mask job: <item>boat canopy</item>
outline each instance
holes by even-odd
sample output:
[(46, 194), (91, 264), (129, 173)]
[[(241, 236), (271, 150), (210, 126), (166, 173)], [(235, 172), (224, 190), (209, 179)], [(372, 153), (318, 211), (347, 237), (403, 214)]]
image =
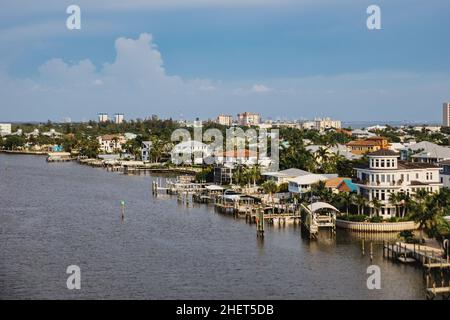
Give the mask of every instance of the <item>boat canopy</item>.
[(323, 202), (316, 202), (307, 206), (307, 207), (310, 211), (314, 213), (315, 212), (322, 209), (328, 209), (332, 210), (336, 212), (339, 212), (339, 210), (330, 204)]

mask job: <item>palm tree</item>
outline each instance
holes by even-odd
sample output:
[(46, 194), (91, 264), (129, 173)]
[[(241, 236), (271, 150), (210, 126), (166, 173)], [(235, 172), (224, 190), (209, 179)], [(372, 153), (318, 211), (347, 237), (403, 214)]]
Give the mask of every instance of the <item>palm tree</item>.
[(154, 162), (158, 163), (164, 151), (164, 143), (158, 137), (154, 136), (153, 135), (150, 139), (151, 143), (151, 147), (150, 152), (151, 157), (154, 161)]
[(244, 170), (242, 166), (237, 166), (234, 171), (232, 175), (233, 175), (234, 180), (235, 184), (242, 185), (240, 186), (245, 185), (245, 175)]
[(373, 198), (371, 202), (372, 205), (374, 210), (375, 210), (377, 216), (379, 216), (379, 211), (382, 207), (383, 206), (382, 204), (377, 198)]
[(398, 193), (398, 196), (400, 201), (400, 205), (402, 210), (401, 211), (401, 216), (402, 218), (405, 217), (407, 208), (407, 205), (410, 201), (411, 200), (409, 195), (402, 191)]
[(250, 180), (254, 181), (253, 182), (253, 186), (256, 187), (256, 181), (260, 179), (261, 177), (261, 175), (260, 166), (257, 164), (250, 168), (249, 175)]
[(401, 201), (401, 197), (399, 193), (398, 193), (393, 192), (389, 194), (389, 203), (396, 208), (396, 212), (398, 215), (399, 211), (399, 205)]
[(332, 193), (326, 186), (325, 182), (323, 181), (319, 181), (319, 182), (313, 185), (312, 188), (312, 194), (316, 196), (320, 197), (320, 199), (326, 202), (331, 202), (332, 198)]
[(420, 203), (424, 202), (426, 198), (429, 193), (426, 189), (421, 188), (415, 192), (413, 196), (415, 200), (419, 202)]
[(355, 203), (358, 207), (358, 214), (363, 214), (364, 208), (367, 204), (368, 200), (362, 195), (361, 194), (357, 194), (356, 196), (355, 194)]
[(415, 222), (419, 224), (419, 228), (421, 233), (421, 239), (423, 239), (423, 232), (424, 230), (428, 231), (432, 229), (432, 225), (436, 222), (436, 219), (438, 215), (439, 210), (435, 203), (431, 202), (431, 197), (426, 198), (419, 201), (410, 201), (409, 205), (410, 209), (410, 219), (414, 220)]
[(353, 192), (344, 192), (340, 193), (340, 198), (346, 209), (346, 213), (348, 216), (349, 212), (349, 207), (353, 204), (355, 203), (355, 193)]
[(271, 201), (272, 199), (272, 195), (277, 192), (278, 188), (277, 184), (274, 181), (270, 180), (266, 180), (262, 185), (263, 189), (266, 194), (269, 194)]
[(450, 189), (446, 188), (441, 188), (439, 191), (433, 194), (434, 201), (435, 201), (441, 212), (441, 214), (444, 214), (445, 208), (449, 206), (450, 204)]

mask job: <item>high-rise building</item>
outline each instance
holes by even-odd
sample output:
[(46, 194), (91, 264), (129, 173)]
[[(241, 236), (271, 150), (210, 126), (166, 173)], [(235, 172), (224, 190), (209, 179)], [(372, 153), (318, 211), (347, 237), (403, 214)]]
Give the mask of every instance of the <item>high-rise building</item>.
[(118, 113), (116, 113), (115, 116), (115, 123), (117, 124), (121, 124), (124, 120), (124, 114)]
[(218, 124), (226, 126), (231, 126), (233, 121), (233, 117), (230, 115), (221, 114), (217, 117), (216, 121)]
[(315, 124), (315, 129), (319, 131), (323, 131), (323, 130), (332, 128), (336, 129), (340, 129), (341, 127), (341, 121), (339, 120), (333, 120), (329, 118), (317, 118), (314, 120)]
[(243, 112), (245, 113), (239, 114), (237, 116), (238, 120), (238, 124), (242, 126), (249, 126), (256, 125), (260, 124), (260, 119), (261, 121), (260, 115), (257, 113)]
[(450, 103), (448, 102), (447, 102), (443, 104), (443, 126), (446, 127), (450, 127)]
[(98, 116), (98, 121), (101, 122), (107, 122), (108, 120), (108, 114), (106, 113), (99, 113)]

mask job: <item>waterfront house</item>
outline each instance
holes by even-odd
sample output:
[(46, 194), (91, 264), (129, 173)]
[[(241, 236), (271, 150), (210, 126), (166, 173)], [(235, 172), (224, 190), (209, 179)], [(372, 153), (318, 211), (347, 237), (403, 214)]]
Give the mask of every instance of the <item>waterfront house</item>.
[(126, 143), (126, 140), (124, 136), (115, 134), (106, 134), (108, 135), (103, 135), (98, 137), (97, 139), (100, 146), (99, 148), (102, 152), (109, 153), (118, 152), (122, 151), (122, 145)]
[(387, 139), (383, 137), (377, 136), (375, 137), (370, 137), (366, 139), (362, 140), (355, 140), (348, 143), (346, 145), (351, 153), (359, 155), (363, 155), (369, 152), (372, 152), (377, 151), (381, 149), (388, 149), (390, 145), (389, 144)]
[(264, 176), (266, 180), (274, 181), (278, 185), (285, 183), (288, 183), (289, 179), (294, 179), (300, 176), (311, 174), (307, 171), (295, 168), (291, 168), (289, 169), (273, 172), (268, 172), (262, 173), (262, 176)]
[(357, 190), (357, 186), (352, 182), (351, 178), (340, 177), (336, 177), (325, 181), (325, 187), (334, 193), (347, 192), (356, 192)]
[[(357, 179), (354, 181), (358, 188), (358, 193), (364, 196), (368, 201), (368, 206), (364, 209), (371, 215), (378, 215), (387, 218), (399, 215), (395, 206), (389, 200), (391, 193), (396, 193), (403, 192), (411, 196), (420, 189), (424, 189), (430, 192), (437, 192), (442, 185), (439, 178), (439, 167), (433, 164), (408, 162), (399, 160), (399, 154), (389, 149), (382, 149), (368, 154), (369, 163), (355, 167)], [(374, 208), (372, 199), (377, 199), (381, 204), (381, 208)]]
[(332, 178), (335, 178), (339, 175), (335, 174), (320, 174), (308, 173), (288, 180), (288, 191), (295, 194), (303, 194), (311, 190), (311, 186), (321, 181), (325, 181)]
[(212, 152), (210, 147), (206, 144), (202, 142), (194, 140), (190, 140), (188, 141), (180, 142), (173, 147), (171, 153), (171, 159), (173, 163), (178, 164), (203, 164), (205, 158), (209, 157)]

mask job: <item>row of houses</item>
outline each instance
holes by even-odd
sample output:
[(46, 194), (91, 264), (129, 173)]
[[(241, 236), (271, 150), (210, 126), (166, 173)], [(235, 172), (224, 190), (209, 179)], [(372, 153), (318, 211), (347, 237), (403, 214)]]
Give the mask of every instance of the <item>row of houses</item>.
[(271, 180), (279, 184), (287, 183), (289, 193), (294, 194), (304, 194), (309, 192), (314, 184), (323, 181), (328, 189), (334, 192), (356, 192), (366, 198), (366, 205), (363, 209), (364, 213), (372, 216), (377, 215), (387, 219), (391, 217), (401, 215), (401, 210), (390, 199), (391, 194), (403, 193), (408, 195), (412, 195), (422, 189), (431, 192), (436, 192), (445, 185), (442, 180), (443, 176), (450, 178), (450, 161), (442, 162), (442, 168), (435, 163), (406, 161), (400, 159), (400, 153), (387, 149), (381, 149), (367, 154), (368, 162), (355, 167), (356, 178), (339, 177), (335, 174), (316, 174), (293, 168), (276, 172), (268, 172), (263, 174), (267, 180)]

